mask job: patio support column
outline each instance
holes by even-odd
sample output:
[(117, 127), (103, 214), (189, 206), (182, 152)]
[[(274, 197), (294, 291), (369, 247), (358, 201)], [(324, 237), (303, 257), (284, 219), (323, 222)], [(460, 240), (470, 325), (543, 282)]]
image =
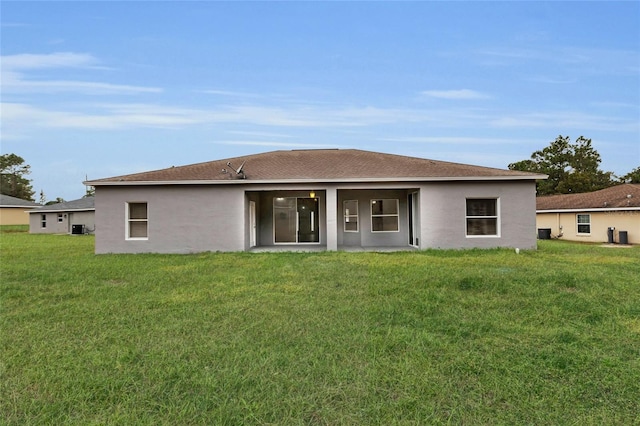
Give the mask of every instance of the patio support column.
[(334, 187), (327, 187), (326, 190), (326, 232), (327, 237), (326, 248), (329, 251), (337, 251), (338, 224), (337, 211), (337, 189)]

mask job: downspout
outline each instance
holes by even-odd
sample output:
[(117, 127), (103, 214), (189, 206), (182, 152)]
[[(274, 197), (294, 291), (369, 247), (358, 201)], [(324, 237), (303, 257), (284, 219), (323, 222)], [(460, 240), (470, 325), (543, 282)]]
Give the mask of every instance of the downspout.
[(558, 212), (556, 213), (557, 217), (557, 221), (558, 233), (557, 238), (561, 238), (563, 235), (563, 229), (560, 218), (561, 218), (561, 214)]

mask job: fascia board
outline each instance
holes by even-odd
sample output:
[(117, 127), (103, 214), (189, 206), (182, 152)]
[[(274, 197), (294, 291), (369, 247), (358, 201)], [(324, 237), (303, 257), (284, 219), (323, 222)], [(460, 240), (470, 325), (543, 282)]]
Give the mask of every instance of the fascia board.
[(417, 182), (480, 181), (530, 181), (546, 179), (547, 175), (534, 175), (530, 176), (482, 176), (460, 177), (437, 177), (381, 178), (339, 179), (275, 179), (271, 180), (267, 179), (263, 180), (242, 179), (226, 180), (206, 180), (152, 181), (87, 181), (82, 183), (89, 186), (156, 186), (179, 185), (226, 185), (259, 184), (293, 184), (308, 183), (312, 184), (327, 183), (365, 183), (378, 182), (383, 183), (394, 182)]
[(57, 209), (49, 210), (41, 209), (26, 211), (29, 213), (57, 213), (76, 212), (95, 211), (95, 208), (85, 208), (81, 209)]
[(640, 207), (623, 207), (609, 208), (603, 207), (605, 208), (597, 208), (559, 209), (540, 210), (536, 210), (536, 213), (570, 213), (593, 212), (603, 212), (603, 213), (615, 211), (640, 211)]

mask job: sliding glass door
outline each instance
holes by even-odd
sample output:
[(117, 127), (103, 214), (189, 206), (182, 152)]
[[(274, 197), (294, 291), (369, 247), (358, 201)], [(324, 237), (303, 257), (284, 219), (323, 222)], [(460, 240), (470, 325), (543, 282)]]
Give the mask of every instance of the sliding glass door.
[(275, 243), (319, 243), (319, 225), (318, 202), (318, 198), (305, 198), (279, 197), (274, 199), (273, 204), (274, 226), (274, 239)]

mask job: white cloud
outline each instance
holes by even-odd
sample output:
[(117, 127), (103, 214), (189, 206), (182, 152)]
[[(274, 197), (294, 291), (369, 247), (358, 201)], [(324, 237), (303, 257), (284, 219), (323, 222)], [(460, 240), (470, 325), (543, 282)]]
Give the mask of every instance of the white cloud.
[(0, 57), (2, 62), (1, 83), (2, 93), (49, 93), (72, 92), (91, 95), (154, 93), (162, 92), (161, 88), (115, 84), (100, 82), (69, 80), (56, 80), (52, 79), (44, 80), (31, 79), (27, 76), (29, 71), (43, 69), (77, 68), (98, 69), (106, 69), (98, 65), (98, 61), (93, 55), (67, 52), (60, 52), (49, 54), (26, 54), (8, 55)]
[(135, 94), (142, 93), (158, 93), (163, 91), (159, 88), (124, 85), (94, 82), (56, 80), (44, 81), (33, 81), (21, 79), (21, 76), (15, 73), (3, 73), (3, 77), (2, 88), (3, 92), (16, 93), (47, 93), (74, 92), (89, 95)]
[[(456, 151), (439, 151), (433, 160), (450, 161), (462, 164), (471, 164), (497, 168), (506, 169), (510, 163), (520, 160), (517, 155), (507, 154), (497, 152), (477, 151), (470, 150), (462, 152)], [(429, 153), (421, 153), (418, 155), (429, 159)]]
[(247, 131), (239, 130), (233, 130), (228, 132), (230, 134), (245, 136), (257, 137), (278, 138), (290, 138), (293, 136), (287, 134), (270, 132)]
[(48, 128), (89, 129), (113, 129), (137, 127), (173, 128), (185, 125), (198, 123), (198, 119), (190, 117), (190, 110), (182, 110), (156, 107), (152, 108), (145, 108), (139, 105), (121, 106), (117, 105), (109, 106), (105, 110), (94, 113), (56, 110), (56, 111), (33, 107), (29, 105), (13, 103), (2, 103), (1, 108), (4, 126), (23, 128), (39, 127)]
[(502, 145), (509, 144), (518, 145), (523, 143), (522, 139), (508, 138), (510, 139), (500, 138), (474, 137), (401, 137), (397, 138), (386, 138), (381, 140), (385, 141), (405, 143), (426, 144), (458, 145)]
[(89, 54), (83, 54), (68, 52), (58, 52), (49, 54), (26, 54), (6, 55), (1, 57), (2, 63), (4, 69), (13, 70), (52, 68), (81, 67), (86, 67), (97, 64), (96, 58)]
[(559, 129), (597, 130), (622, 132), (626, 131), (633, 132), (637, 131), (638, 125), (637, 120), (632, 120), (608, 116), (588, 114), (577, 112), (560, 112), (534, 113), (506, 116), (501, 117), (491, 120), (489, 124), (495, 127), (521, 127)]
[(200, 92), (206, 94), (228, 97), (245, 98), (262, 98), (263, 95), (252, 93), (242, 92), (223, 90), (204, 90)]
[(380, 124), (425, 121), (431, 121), (429, 115), (416, 110), (390, 109), (371, 107), (347, 107), (336, 105), (327, 105), (321, 106), (297, 104), (292, 104), (279, 107), (255, 105), (233, 106), (220, 107), (220, 109), (203, 112), (211, 122), (226, 122), (281, 127), (356, 127)]
[[(640, 55), (637, 51), (620, 49), (584, 48), (569, 46), (544, 46), (537, 48), (523, 48), (501, 47), (489, 48), (478, 50), (474, 53), (483, 58), (483, 64), (493, 66), (507, 66), (520, 65), (527, 62), (536, 62), (538, 66), (542, 63), (552, 63), (555, 73), (551, 80), (560, 80), (573, 79), (578, 69), (580, 75), (600, 75), (637, 76), (640, 70), (639, 63)], [(569, 77), (558, 78), (558, 72)]]
[(248, 141), (244, 140), (240, 141), (228, 140), (230, 141), (216, 141), (215, 144), (220, 144), (236, 146), (240, 145), (243, 146), (259, 146), (264, 147), (287, 148), (309, 149), (330, 148), (336, 148), (336, 145), (324, 144), (317, 144), (299, 143), (285, 142), (263, 141)]
[(103, 103), (97, 104), (77, 103), (47, 108), (33, 106), (28, 104), (6, 102), (2, 104), (3, 124), (15, 126), (22, 129), (39, 128), (61, 128), (110, 129), (144, 127), (167, 128), (179, 128), (196, 125), (209, 125), (218, 123), (287, 128), (351, 128), (404, 123), (427, 123), (432, 126), (449, 127), (487, 122), (487, 118), (473, 111), (459, 111), (381, 108), (373, 107), (346, 107), (338, 105), (315, 105), (289, 104), (282, 106), (247, 105), (239, 106), (223, 106), (207, 109), (171, 107), (141, 103)]
[(575, 78), (561, 78), (545, 76), (535, 76), (529, 77), (524, 79), (524, 80), (537, 83), (554, 84), (575, 84), (578, 80)]
[(429, 90), (421, 92), (422, 94), (427, 96), (436, 98), (457, 100), (476, 99), (481, 99), (488, 98), (489, 96), (480, 92), (474, 90), (466, 89), (462, 89), (458, 90)]
[[(379, 126), (410, 125), (428, 126), (430, 135), (434, 135), (434, 129), (457, 128), (536, 128), (594, 130), (627, 131), (637, 131), (637, 121), (626, 118), (565, 111), (555, 112), (551, 111), (516, 114), (509, 111), (504, 112), (469, 108), (430, 109), (420, 108), (383, 108), (371, 106), (346, 106), (338, 104), (317, 105), (290, 102), (277, 105), (223, 105), (210, 108), (184, 108), (145, 103), (83, 103), (79, 102), (50, 106), (37, 106), (26, 103), (4, 102), (2, 106), (3, 133), (19, 136), (39, 128), (99, 129), (152, 128), (182, 129), (186, 127), (220, 125), (238, 125), (224, 130), (238, 132), (239, 139), (247, 138), (251, 141), (266, 139), (278, 140), (289, 137), (284, 129), (308, 128), (327, 129), (344, 129), (374, 128)], [(503, 144), (511, 141), (503, 139), (463, 137), (445, 138), (415, 136), (391, 141), (400, 142), (435, 144)], [(244, 127), (255, 132), (240, 133)], [(97, 85), (92, 89), (100, 90), (103, 86)], [(104, 90), (113, 89), (105, 86)]]

